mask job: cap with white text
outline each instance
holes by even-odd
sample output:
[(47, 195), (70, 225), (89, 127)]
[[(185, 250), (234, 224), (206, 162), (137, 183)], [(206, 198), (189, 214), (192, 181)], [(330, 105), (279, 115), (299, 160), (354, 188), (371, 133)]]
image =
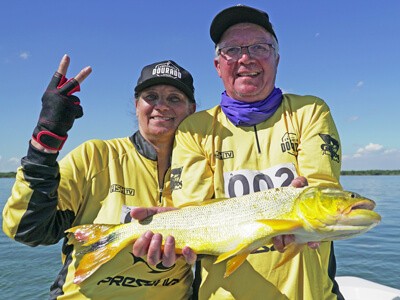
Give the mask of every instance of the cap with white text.
[(145, 66), (142, 70), (136, 86), (134, 90), (135, 92), (135, 97), (143, 90), (151, 86), (160, 84), (171, 85), (177, 88), (183, 92), (187, 95), (190, 101), (195, 102), (194, 94), (193, 77), (187, 70), (183, 68), (175, 62), (171, 60), (167, 60)]

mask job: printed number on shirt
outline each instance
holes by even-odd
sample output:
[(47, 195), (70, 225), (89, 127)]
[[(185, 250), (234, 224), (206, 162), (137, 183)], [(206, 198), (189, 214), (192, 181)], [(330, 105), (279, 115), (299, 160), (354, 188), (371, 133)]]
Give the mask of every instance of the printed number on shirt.
[(225, 195), (230, 198), (244, 195), (276, 187), (289, 186), (292, 181), (297, 175), (296, 169), (292, 163), (288, 163), (275, 166), (265, 170), (238, 170), (224, 173), (224, 179)]

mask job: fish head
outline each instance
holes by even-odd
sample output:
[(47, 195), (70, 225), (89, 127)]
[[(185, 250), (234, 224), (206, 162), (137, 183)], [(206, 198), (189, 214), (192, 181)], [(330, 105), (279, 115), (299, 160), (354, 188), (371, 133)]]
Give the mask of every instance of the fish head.
[(331, 240), (346, 239), (365, 232), (376, 226), (381, 221), (381, 216), (373, 210), (376, 205), (374, 201), (351, 191), (346, 191), (339, 189), (311, 187), (304, 190), (298, 197), (297, 214), (303, 221), (307, 230), (316, 232), (322, 238), (319, 240)]

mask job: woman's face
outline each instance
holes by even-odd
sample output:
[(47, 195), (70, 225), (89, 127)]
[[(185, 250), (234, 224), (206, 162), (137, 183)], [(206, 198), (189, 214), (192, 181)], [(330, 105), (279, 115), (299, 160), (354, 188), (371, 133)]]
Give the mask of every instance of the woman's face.
[(170, 85), (155, 85), (143, 90), (136, 101), (136, 114), (138, 121), (140, 131), (144, 138), (151, 142), (164, 141), (173, 140), (176, 129), (183, 119), (194, 112), (196, 108), (195, 103), (189, 101), (189, 98), (180, 90)]

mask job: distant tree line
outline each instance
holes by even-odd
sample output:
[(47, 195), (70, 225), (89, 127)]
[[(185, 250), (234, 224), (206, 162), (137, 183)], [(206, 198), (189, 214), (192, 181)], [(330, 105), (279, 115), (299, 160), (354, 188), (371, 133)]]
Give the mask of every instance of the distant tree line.
[(16, 172), (0, 172), (0, 178), (12, 178), (16, 176)]
[(342, 169), (341, 174), (342, 175), (400, 175), (400, 170), (356, 170), (343, 171)]
[[(346, 175), (350, 176), (355, 175), (359, 176), (366, 175), (400, 175), (400, 170), (346, 170), (342, 170), (340, 175)], [(13, 178), (16, 176), (16, 172), (0, 172), (0, 178)]]

